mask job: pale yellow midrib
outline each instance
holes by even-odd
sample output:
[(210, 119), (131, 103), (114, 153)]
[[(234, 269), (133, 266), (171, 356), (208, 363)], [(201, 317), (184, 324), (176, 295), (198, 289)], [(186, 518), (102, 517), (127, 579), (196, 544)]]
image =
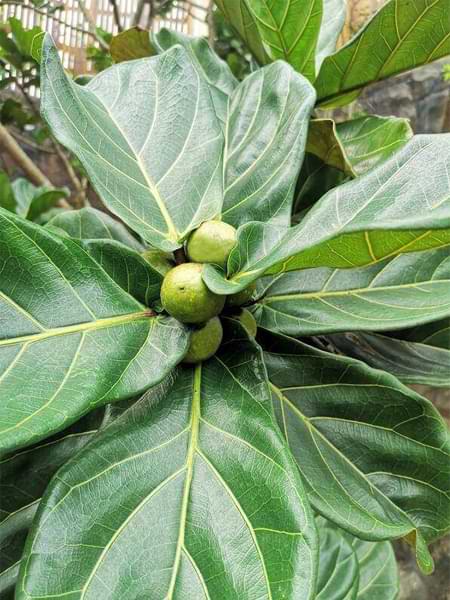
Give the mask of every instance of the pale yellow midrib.
[(181, 552), (185, 543), (185, 537), (186, 521), (192, 480), (195, 454), (197, 450), (198, 442), (200, 415), (201, 383), (202, 373), (202, 362), (195, 367), (193, 387), (192, 408), (190, 424), (191, 435), (186, 462), (186, 475), (181, 508), (180, 525), (175, 558), (169, 588), (164, 600), (172, 600), (178, 574), (181, 557)]
[(48, 329), (40, 333), (22, 336), (0, 340), (0, 347), (24, 343), (28, 344), (44, 340), (55, 336), (68, 335), (74, 333), (83, 332), (117, 326), (137, 320), (146, 319), (150, 318), (148, 311), (143, 311), (134, 313), (101, 319), (58, 328)]

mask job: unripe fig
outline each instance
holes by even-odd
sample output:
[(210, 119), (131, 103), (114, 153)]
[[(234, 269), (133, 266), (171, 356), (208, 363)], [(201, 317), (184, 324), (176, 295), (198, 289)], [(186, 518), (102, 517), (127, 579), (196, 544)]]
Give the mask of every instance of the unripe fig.
[(199, 263), (210, 263), (218, 265), (225, 269), (229, 255), (236, 242), (236, 231), (234, 227), (221, 221), (213, 220), (202, 223), (200, 227), (191, 234), (187, 243), (187, 253), (190, 260)]
[(149, 249), (151, 250), (145, 250), (141, 255), (153, 268), (163, 276), (167, 274), (175, 265), (170, 254), (159, 250)]
[(219, 317), (214, 317), (201, 327), (193, 332), (191, 336), (190, 345), (188, 351), (183, 360), (186, 363), (193, 364), (204, 361), (212, 357), (217, 351), (221, 343), (223, 335), (223, 329)]
[(239, 314), (233, 318), (236, 318), (245, 329), (250, 337), (255, 337), (257, 333), (257, 324), (255, 319), (251, 312), (246, 309), (242, 309)]
[(210, 291), (203, 281), (202, 276), (203, 265), (194, 263), (183, 263), (170, 270), (164, 278), (161, 290), (161, 299), (163, 307), (171, 316), (184, 323), (204, 323), (221, 312), (225, 303), (225, 296), (217, 295)]
[(252, 283), (246, 288), (240, 292), (227, 296), (227, 304), (230, 306), (240, 306), (247, 303), (251, 300), (252, 296), (256, 289), (256, 282)]

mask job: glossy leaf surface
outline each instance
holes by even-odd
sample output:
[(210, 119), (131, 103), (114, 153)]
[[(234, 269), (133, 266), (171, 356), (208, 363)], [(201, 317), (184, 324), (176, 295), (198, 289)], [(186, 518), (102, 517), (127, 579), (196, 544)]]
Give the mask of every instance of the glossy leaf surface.
[(105, 213), (99, 210), (90, 207), (86, 207), (79, 210), (65, 211), (52, 218), (47, 225), (48, 229), (54, 227), (64, 232), (70, 237), (74, 239), (86, 240), (95, 239), (115, 240), (137, 250), (142, 250), (143, 246), (134, 236), (129, 233), (125, 226)]
[(424, 571), (430, 572), (434, 564), (424, 544), (445, 533), (449, 526), (450, 504), (449, 484), (450, 442), (446, 425), (430, 402), (404, 386), (393, 377), (352, 359), (323, 352), (289, 338), (273, 336), (265, 339), (265, 361), (272, 386), (274, 405), (280, 425), (299, 466), (313, 505), (321, 514), (355, 535), (373, 541), (408, 536), (416, 541), (416, 553), (419, 564)]
[(308, 81), (283, 62), (279, 61), (257, 71), (245, 79), (232, 94), (229, 104), (224, 155), (224, 201), (222, 211), (222, 219), (236, 227), (252, 220), (272, 223), (285, 227), (289, 226), (296, 179), (303, 160), (309, 119), (315, 100), (315, 91)]
[[(152, 391), (101, 434), (73, 461), (66, 465), (52, 485), (43, 501), (27, 547), (17, 594), (17, 600), (46, 597), (99, 598), (107, 596), (109, 600), (141, 597), (158, 600), (162, 598), (262, 598), (310, 599), (314, 596), (314, 567), (317, 549), (314, 523), (297, 469), (273, 421), (264, 367), (256, 346), (243, 339), (225, 345), (219, 356), (193, 369), (183, 367)], [(76, 518), (77, 527), (65, 527)]]
[(184, 355), (188, 341), (185, 329), (173, 319), (152, 316), (149, 310), (123, 290), (76, 241), (53, 235), (42, 228), (0, 209), (0, 316), (2, 324), (0, 343), (0, 447), (2, 452), (33, 443), (65, 427), (96, 406), (135, 395), (160, 381)]
[[(78, 157), (106, 206), (146, 240), (161, 249), (169, 251), (179, 247), (191, 230), (220, 211), (222, 200), (222, 158), (223, 136), (207, 84), (199, 75), (187, 51), (178, 45), (163, 55), (118, 64), (100, 73), (86, 86), (79, 86), (67, 77), (51, 40), (48, 36), (44, 42), (41, 67), (43, 115), (51, 127), (54, 135)], [(170, 107), (165, 101), (170, 96)]]
[(324, 333), (352, 331), (384, 331), (411, 327), (417, 324), (433, 321), (450, 315), (450, 250), (446, 247), (436, 250), (400, 255), (392, 259), (359, 269), (315, 269), (286, 273), (281, 276), (263, 279), (258, 282), (260, 298), (255, 307), (255, 316), (262, 327), (297, 337)]
[(363, 361), (375, 368), (384, 370), (394, 375), (402, 382), (408, 384), (420, 384), (438, 387), (450, 388), (450, 348), (441, 348), (415, 341), (411, 341), (369, 333), (350, 333), (331, 335), (330, 339), (334, 346), (348, 355)]
[(318, 0), (306, 0), (302, 2), (297, 2), (293, 0), (280, 0), (269, 2), (262, 0), (241, 0), (228, 2), (224, 0), (215, 0), (228, 20), (235, 28), (255, 55), (258, 60), (264, 64), (281, 58), (310, 80), (315, 78), (315, 64), (314, 55), (317, 43), (322, 16), (322, 3)]
[(232, 293), (240, 290), (262, 275), (322, 266), (346, 268), (370, 265), (398, 254), (450, 245), (450, 181), (447, 175), (450, 168), (450, 134), (430, 136), (416, 136), (388, 160), (361, 176), (330, 191), (309, 211), (299, 224), (288, 231), (264, 223), (250, 223), (240, 228), (236, 247), (232, 250), (228, 262), (229, 280), (224, 279), (223, 273), (210, 266), (204, 271), (205, 279), (209, 287), (218, 293)]
[(448, 17), (448, 0), (415, 0), (414, 5), (408, 0), (390, 0), (383, 6), (349, 43), (334, 54), (326, 58), (315, 83), (320, 101), (329, 105), (338, 97), (358, 90), (368, 84), (431, 62), (450, 54), (450, 21)]

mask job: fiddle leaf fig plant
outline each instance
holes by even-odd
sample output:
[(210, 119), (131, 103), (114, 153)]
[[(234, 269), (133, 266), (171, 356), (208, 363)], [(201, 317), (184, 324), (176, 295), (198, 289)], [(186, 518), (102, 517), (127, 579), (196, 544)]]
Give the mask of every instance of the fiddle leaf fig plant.
[[(405, 120), (372, 117), (340, 127), (313, 114), (318, 97), (311, 76), (334, 46), (342, 19), (340, 2), (323, 3), (335, 18), (320, 29), (321, 2), (316, 1), (306, 22), (295, 18), (300, 3), (286, 3), (283, 14), (251, 0), (222, 4), (232, 20), (240, 7), (239, 25), (261, 65), (240, 83), (204, 41), (165, 31), (145, 37), (133, 30), (131, 51), (126, 52), (127, 31), (111, 44), (115, 64), (81, 87), (66, 74), (49, 35), (41, 47), (42, 112), (55, 137), (76, 155), (110, 214), (91, 208), (57, 213), (44, 227), (0, 207), (0, 466), (5, 474), (0, 484), (0, 547), (7, 549), (0, 563), (0, 592), (17, 600), (251, 599), (282, 600), (396, 598), (398, 578), (391, 540), (408, 541), (424, 573), (434, 570), (428, 545), (450, 530), (449, 464), (450, 442), (445, 422), (430, 402), (405, 384), (448, 385), (448, 321), (450, 314), (450, 134), (414, 136)], [(318, 170), (312, 200), (306, 182)], [(339, 85), (330, 95), (347, 90)]]

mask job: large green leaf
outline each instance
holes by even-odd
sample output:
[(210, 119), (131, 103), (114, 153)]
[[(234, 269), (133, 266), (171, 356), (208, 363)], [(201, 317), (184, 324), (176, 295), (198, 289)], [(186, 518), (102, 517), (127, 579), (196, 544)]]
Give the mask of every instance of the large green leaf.
[(320, 543), (319, 558), (319, 565), (316, 600), (356, 600), (359, 584), (359, 568), (356, 555), (347, 537), (336, 528), (324, 526), (325, 519), (318, 519), (318, 530)]
[(271, 61), (264, 47), (264, 43), (259, 32), (255, 18), (250, 9), (246, 0), (215, 0), (215, 3), (219, 8), (226, 19), (232, 26), (251, 51), (257, 61), (262, 65)]
[(85, 413), (99, 405), (135, 395), (161, 380), (181, 358), (186, 350), (188, 339), (186, 330), (173, 319), (159, 317), (120, 288), (77, 242), (67, 238), (61, 238), (0, 208), (0, 319), (2, 323), (0, 345), (0, 450), (5, 451), (33, 443), (67, 426)]
[(318, 72), (324, 59), (329, 55), (335, 52), (338, 39), (345, 23), (347, 11), (347, 0), (322, 0), (323, 4), (323, 8), (322, 21), (317, 44), (315, 59), (316, 72)]
[(70, 238), (84, 240), (101, 239), (118, 241), (136, 250), (143, 250), (143, 245), (132, 235), (128, 231), (125, 226), (105, 213), (99, 210), (90, 207), (86, 207), (79, 210), (65, 211), (52, 218), (47, 225), (47, 229), (56, 228), (66, 233)]
[(366, 333), (348, 333), (328, 336), (332, 343), (338, 350), (363, 361), (375, 368), (384, 370), (394, 375), (405, 384), (420, 384), (438, 387), (450, 388), (450, 348), (439, 348), (422, 342), (402, 340), (381, 335)]
[(109, 274), (116, 283), (132, 296), (145, 305), (154, 307), (159, 305), (160, 291), (163, 279), (163, 275), (146, 261), (141, 254), (119, 242), (112, 240), (89, 240), (84, 242), (84, 246), (92, 257), (100, 264), (103, 270)]
[(408, 120), (394, 117), (365, 116), (337, 124), (331, 119), (316, 119), (311, 121), (308, 136), (307, 151), (319, 157), (327, 164), (342, 171), (348, 175), (354, 177), (362, 174), (388, 158), (399, 149), (412, 137), (413, 133)]
[(352, 536), (347, 536), (350, 540), (358, 560), (360, 576), (357, 600), (396, 600), (399, 593), (399, 576), (396, 559), (391, 542), (370, 542), (362, 540)]
[(315, 83), (321, 103), (329, 105), (342, 95), (357, 91), (367, 84), (428, 63), (450, 54), (450, 25), (448, 0), (416, 0), (412, 5), (410, 0), (390, 0), (384, 5), (350, 42), (334, 54), (325, 59)]
[(216, 113), (218, 119), (224, 124), (227, 117), (227, 108), (229, 97), (238, 83), (226, 62), (220, 59), (217, 54), (213, 51), (205, 39), (187, 36), (179, 32), (171, 31), (167, 29), (163, 29), (156, 33), (151, 35), (151, 40), (153, 45), (158, 53), (162, 53), (168, 50), (177, 44), (181, 44), (187, 51), (200, 77), (204, 79), (207, 84)]
[(299, 224), (286, 232), (282, 228), (262, 223), (250, 223), (240, 228), (237, 243), (228, 260), (228, 271), (232, 278), (226, 280), (222, 272), (209, 264), (204, 271), (205, 279), (210, 288), (219, 293), (229, 294), (240, 290), (262, 275), (322, 266), (346, 268), (370, 265), (398, 254), (450, 245), (450, 134), (430, 136), (416, 136), (389, 159), (363, 175), (330, 191), (309, 211)]
[(272, 223), (282, 226), (288, 226), (290, 222), (293, 196), (300, 166), (303, 161), (309, 118), (314, 105), (315, 93), (310, 83), (284, 62), (278, 61), (272, 65), (263, 68), (248, 77), (240, 84), (231, 97), (228, 112), (224, 158), (224, 197), (222, 218), (236, 227), (252, 220)]
[[(196, 600), (214, 598), (309, 599), (314, 597), (315, 570), (317, 546), (314, 522), (297, 469), (273, 420), (264, 367), (257, 347), (246, 339), (227, 343), (219, 356), (194, 368), (181, 367), (161, 385), (150, 392), (94, 440), (58, 473), (41, 504), (25, 553), (17, 594), (17, 600), (53, 597), (127, 599), (191, 598)], [(65, 526), (76, 521), (76, 527)]]
[(317, 521), (320, 543), (318, 586), (317, 600), (396, 600), (399, 590), (399, 578), (395, 555), (390, 542), (370, 542), (359, 539), (334, 526), (320, 516)]
[(98, 428), (111, 419), (111, 407), (107, 406), (91, 413), (58, 435), (32, 447), (8, 456), (0, 461), (1, 478), (0, 483), (0, 598), (12, 598), (26, 536), (42, 495), (52, 477), (61, 466), (90, 440)]
[(315, 51), (317, 44), (322, 16), (322, 0), (304, 0), (300, 3), (293, 0), (243, 0), (228, 2), (224, 0), (215, 0), (226, 17), (247, 43), (257, 59), (265, 63), (281, 59), (290, 64), (297, 71), (301, 73), (310, 80), (315, 80)]
[(191, 230), (220, 212), (222, 201), (222, 163), (223, 133), (211, 97), (208, 83), (200, 77), (187, 51), (179, 45), (162, 55), (118, 64), (100, 73), (87, 86), (79, 86), (67, 77), (51, 39), (47, 36), (44, 42), (41, 67), (43, 115), (51, 127), (55, 136), (77, 156), (85, 168), (91, 181), (108, 208), (145, 239), (160, 249), (169, 251), (179, 247)]
[(272, 387), (274, 404), (279, 422), (303, 476), (312, 504), (321, 514), (355, 535), (372, 541), (405, 537), (416, 544), (416, 556), (422, 569), (429, 573), (434, 565), (425, 544), (445, 534), (450, 526), (450, 441), (446, 425), (430, 402), (403, 385), (394, 377), (352, 359), (323, 352), (291, 339), (278, 336), (267, 336), (263, 341), (266, 347), (265, 360)]
[(450, 316), (450, 250), (446, 247), (440, 249), (401, 255), (367, 267), (356, 269), (311, 269), (298, 272), (289, 272), (277, 277), (262, 278), (259, 283), (259, 299), (255, 307), (255, 316), (262, 327), (297, 337), (334, 332), (359, 331), (383, 331), (404, 328)]

